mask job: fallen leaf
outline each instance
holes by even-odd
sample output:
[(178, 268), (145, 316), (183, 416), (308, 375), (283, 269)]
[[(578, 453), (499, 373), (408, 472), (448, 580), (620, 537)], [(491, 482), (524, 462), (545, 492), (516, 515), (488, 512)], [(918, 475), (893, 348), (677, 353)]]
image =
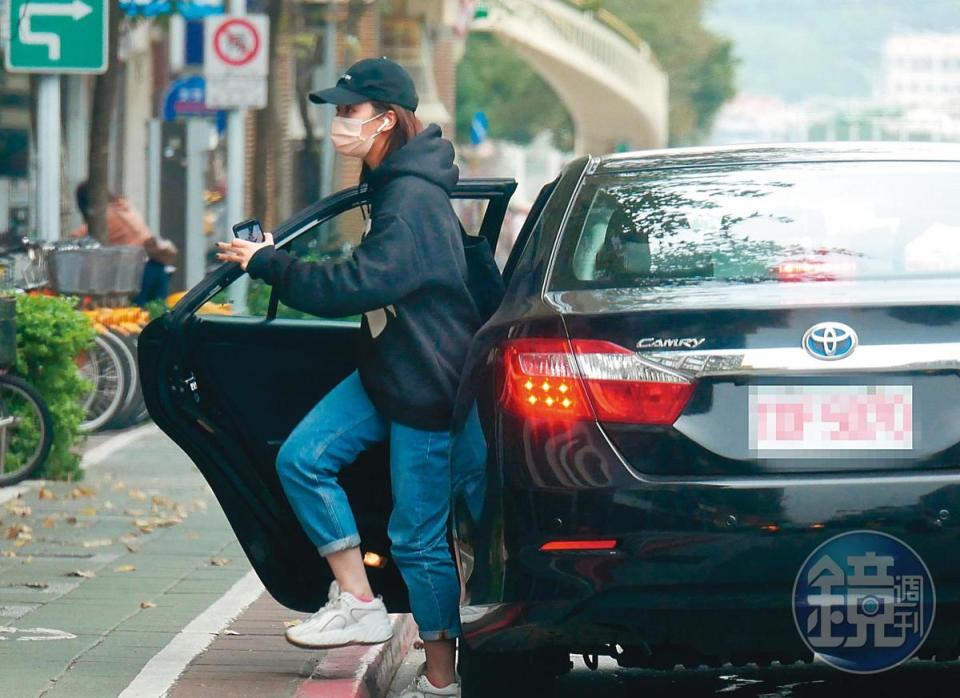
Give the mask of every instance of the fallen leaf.
[(230, 558), (210, 558), (210, 564), (214, 566), (224, 566), (230, 562)]
[(65, 520), (67, 523), (72, 525), (76, 525), (78, 520), (76, 516), (68, 516)]
[(134, 525), (143, 533), (151, 533), (154, 529), (154, 525), (151, 519), (138, 519), (134, 521)]
[(237, 632), (232, 630), (227, 629), (229, 630), (224, 630), (222, 634), (224, 635), (228, 635), (237, 636), (241, 634)]
[(23, 537), (23, 534), (28, 534), (32, 531), (31, 527), (25, 524), (15, 524), (8, 527), (5, 534), (5, 538), (9, 540), (17, 539)]
[(125, 564), (114, 568), (113, 572), (131, 572), (136, 570), (136, 566), (131, 564)]
[(126, 484), (122, 481), (117, 481), (112, 485), (111, 489), (114, 491), (121, 491), (126, 489)]
[(154, 505), (170, 508), (173, 504), (172, 500), (166, 497), (159, 495), (153, 495), (151, 500)]
[(176, 516), (169, 516), (156, 519), (156, 526), (161, 527), (167, 527), (181, 523), (182, 523), (182, 519)]
[(96, 576), (94, 572), (86, 570), (77, 569), (72, 571), (67, 574), (67, 576), (70, 576), (86, 578), (92, 578)]
[(18, 548), (22, 547), (28, 543), (30, 539), (19, 539), (15, 541), (14, 541), (13, 545)]
[(156, 604), (152, 602), (148, 601), (141, 601), (140, 603), (140, 607), (144, 609), (151, 608), (155, 608)]
[(49, 587), (49, 584), (45, 582), (25, 582), (24, 586), (35, 589), (45, 589)]
[(286, 620), (288, 621), (283, 621), (284, 626), (288, 628), (291, 627), (295, 626), (300, 624), (302, 622), (299, 620)]
[(17, 498), (6, 503), (5, 508), (13, 514), (19, 516), (25, 517), (32, 515), (32, 510), (30, 506), (24, 504)]
[(51, 528), (55, 527), (55, 523), (56, 521), (55, 517), (51, 516), (46, 516), (43, 520), (43, 526), (46, 528)]
[(4, 550), (0, 551), (0, 557), (2, 557), (13, 558), (17, 556), (15, 551), (11, 550)]
[(112, 539), (91, 539), (83, 542), (83, 547), (87, 548), (108, 546), (112, 544)]
[(91, 498), (96, 496), (96, 490), (91, 487), (81, 485), (77, 485), (71, 490), (70, 497), (75, 499), (82, 498)]
[(111, 510), (115, 507), (111, 501), (108, 500), (104, 502), (103, 507), (106, 510)]
[(146, 494), (142, 490), (138, 489), (129, 489), (128, 492), (128, 497), (135, 500), (141, 501), (147, 499)]
[(57, 499), (56, 494), (51, 490), (43, 486), (41, 486), (38, 491), (38, 499), (43, 500), (53, 500)]
[(126, 549), (131, 553), (135, 553), (139, 552), (140, 547), (127, 543), (129, 544), (125, 544)]
[(128, 545), (135, 543), (138, 539), (137, 535), (131, 534), (125, 534), (119, 537), (119, 541)]
[(82, 516), (95, 516), (98, 510), (94, 507), (85, 507), (78, 510), (78, 514)]

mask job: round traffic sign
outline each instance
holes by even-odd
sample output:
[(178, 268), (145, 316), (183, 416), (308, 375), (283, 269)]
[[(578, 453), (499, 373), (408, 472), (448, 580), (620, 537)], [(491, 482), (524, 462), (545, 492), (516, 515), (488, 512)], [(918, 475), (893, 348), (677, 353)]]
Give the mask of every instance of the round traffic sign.
[(229, 65), (238, 66), (246, 65), (253, 61), (260, 49), (261, 41), (256, 27), (248, 20), (241, 18), (233, 18), (222, 23), (216, 30), (213, 40), (213, 46), (218, 58)]

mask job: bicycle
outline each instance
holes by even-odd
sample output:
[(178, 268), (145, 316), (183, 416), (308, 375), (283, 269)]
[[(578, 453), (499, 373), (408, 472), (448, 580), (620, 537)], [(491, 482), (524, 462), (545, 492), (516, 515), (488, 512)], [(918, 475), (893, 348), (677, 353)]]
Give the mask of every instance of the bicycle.
[(47, 405), (37, 390), (22, 378), (9, 373), (16, 360), (15, 319), (15, 298), (0, 298), (0, 486), (12, 485), (26, 479), (38, 471), (47, 458), (53, 443), (53, 418)]

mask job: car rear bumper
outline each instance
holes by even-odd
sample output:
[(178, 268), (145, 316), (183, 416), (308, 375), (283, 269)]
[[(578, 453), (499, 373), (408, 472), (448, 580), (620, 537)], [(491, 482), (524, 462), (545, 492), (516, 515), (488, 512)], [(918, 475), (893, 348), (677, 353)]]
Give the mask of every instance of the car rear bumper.
[[(611, 643), (676, 654), (678, 661), (788, 661), (811, 656), (796, 627), (792, 612), (793, 584), (802, 565), (820, 544), (839, 534), (860, 529), (891, 534), (910, 546), (928, 566), (936, 591), (936, 618), (922, 654), (956, 657), (960, 648), (960, 556), (955, 555), (960, 539), (960, 473), (935, 476), (793, 479), (700, 483), (634, 482), (630, 488), (573, 490), (504, 488), (502, 558), (479, 552), (477, 559), (497, 559), (489, 569), (477, 564), (466, 587), (472, 604), (463, 610), (464, 634), (470, 645), (503, 651), (549, 647), (584, 650)], [(612, 551), (544, 552), (539, 549), (546, 540), (615, 538), (618, 546)]]

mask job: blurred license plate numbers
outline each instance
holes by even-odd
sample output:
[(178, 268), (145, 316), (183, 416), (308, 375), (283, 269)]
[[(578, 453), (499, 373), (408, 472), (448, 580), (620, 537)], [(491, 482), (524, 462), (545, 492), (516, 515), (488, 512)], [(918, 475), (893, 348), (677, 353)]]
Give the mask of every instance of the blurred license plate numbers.
[(751, 386), (749, 405), (750, 447), (755, 450), (905, 450), (913, 447), (912, 408), (912, 386)]

